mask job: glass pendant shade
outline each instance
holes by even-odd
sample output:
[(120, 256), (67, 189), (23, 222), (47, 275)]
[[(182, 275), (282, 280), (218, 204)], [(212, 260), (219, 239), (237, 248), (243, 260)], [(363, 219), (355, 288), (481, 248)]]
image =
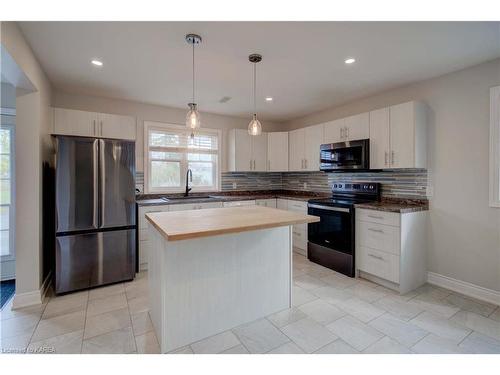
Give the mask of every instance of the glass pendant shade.
[(186, 125), (188, 129), (194, 130), (200, 128), (201, 124), (201, 117), (197, 109), (197, 105), (194, 103), (190, 103), (188, 104), (190, 109), (187, 114), (186, 117)]
[(248, 126), (248, 133), (251, 135), (256, 136), (261, 134), (262, 132), (262, 127), (260, 122), (257, 118), (255, 113), (253, 116), (253, 117)]

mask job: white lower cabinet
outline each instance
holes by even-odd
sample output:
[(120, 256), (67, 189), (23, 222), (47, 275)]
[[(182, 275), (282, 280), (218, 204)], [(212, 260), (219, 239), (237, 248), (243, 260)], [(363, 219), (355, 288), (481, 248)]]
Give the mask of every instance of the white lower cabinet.
[(199, 209), (216, 208), (221, 208), (223, 203), (219, 202), (212, 202), (210, 203), (200, 203), (178, 204), (174, 204), (170, 205), (170, 207), (169, 211), (176, 211), (195, 210)]
[[(292, 231), (293, 249), (298, 253), (307, 256), (308, 230), (307, 224), (301, 224), (297, 225), (294, 225)], [(307, 202), (303, 201), (287, 200), (287, 210), (299, 212), (307, 215)]]
[(427, 279), (425, 230), (427, 217), (427, 212), (423, 211), (404, 214), (364, 209), (356, 209), (356, 267), (358, 275), (404, 294), (424, 284)]
[(223, 202), (223, 207), (236, 207), (241, 206), (254, 205), (256, 204), (256, 200), (244, 200), (242, 201), (237, 201)]
[(145, 216), (146, 213), (161, 212), (169, 211), (169, 205), (157, 205), (153, 206), (140, 206), (138, 209), (138, 235), (139, 239), (138, 243), (139, 269), (142, 270), (147, 270), (148, 260), (148, 255), (150, 243), (149, 229), (150, 227), (148, 222)]
[(270, 199), (258, 199), (254, 202), (256, 202), (256, 205), (268, 207), (275, 208), (277, 208), (277, 200), (274, 198)]

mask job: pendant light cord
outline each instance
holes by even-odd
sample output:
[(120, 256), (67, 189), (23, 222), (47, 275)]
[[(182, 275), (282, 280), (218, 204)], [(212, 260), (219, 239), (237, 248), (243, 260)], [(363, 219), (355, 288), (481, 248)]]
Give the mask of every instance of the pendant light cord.
[(254, 115), (256, 115), (256, 63), (254, 63)]
[(192, 103), (195, 103), (195, 63), (195, 47), (193, 42), (192, 47)]

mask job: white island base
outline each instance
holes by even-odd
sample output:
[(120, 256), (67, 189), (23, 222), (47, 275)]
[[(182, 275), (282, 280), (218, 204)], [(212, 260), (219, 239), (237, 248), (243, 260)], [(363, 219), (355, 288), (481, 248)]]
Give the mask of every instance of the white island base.
[(149, 256), (150, 315), (160, 344), (161, 352), (165, 353), (245, 323), (291, 307), (291, 277), (292, 255), (291, 226), (285, 226), (183, 240), (169, 241), (155, 228), (150, 228), (153, 241)]

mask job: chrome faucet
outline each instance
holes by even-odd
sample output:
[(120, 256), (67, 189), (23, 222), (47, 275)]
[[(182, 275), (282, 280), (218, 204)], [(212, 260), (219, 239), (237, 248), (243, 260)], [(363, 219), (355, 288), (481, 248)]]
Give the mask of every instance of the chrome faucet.
[(192, 170), (190, 169), (188, 169), (186, 175), (186, 184), (184, 196), (187, 197), (189, 193), (192, 189), (193, 188), (188, 187), (188, 183), (189, 181), (192, 182)]

